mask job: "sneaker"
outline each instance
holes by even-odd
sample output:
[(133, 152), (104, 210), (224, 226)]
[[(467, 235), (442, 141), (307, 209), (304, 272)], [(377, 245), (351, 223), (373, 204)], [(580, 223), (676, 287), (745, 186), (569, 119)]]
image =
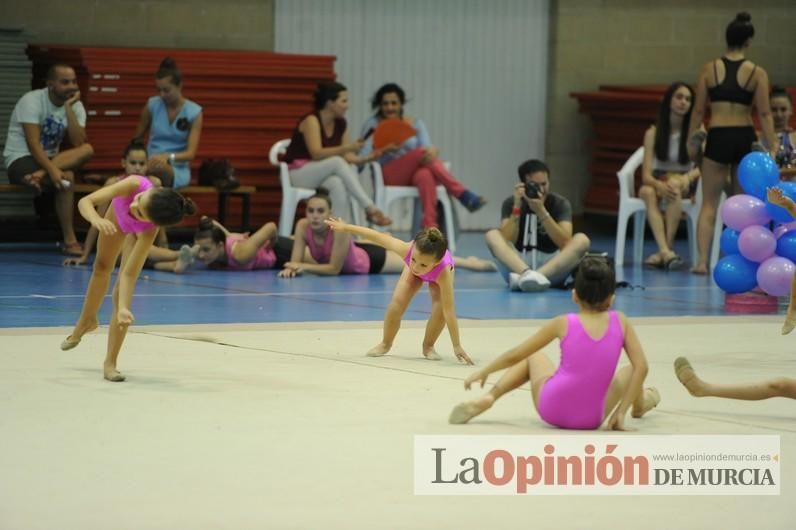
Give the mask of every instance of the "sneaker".
[(482, 196), (477, 196), (473, 191), (466, 190), (457, 198), (467, 210), (472, 213), (477, 211), (483, 207), (488, 201)]
[(508, 281), (510, 291), (520, 291), (519, 281), (521, 275), (514, 272), (510, 272), (509, 275), (509, 279)]
[(520, 276), (518, 283), (521, 291), (526, 292), (536, 292), (545, 290), (550, 287), (551, 283), (545, 276), (538, 272), (529, 269)]

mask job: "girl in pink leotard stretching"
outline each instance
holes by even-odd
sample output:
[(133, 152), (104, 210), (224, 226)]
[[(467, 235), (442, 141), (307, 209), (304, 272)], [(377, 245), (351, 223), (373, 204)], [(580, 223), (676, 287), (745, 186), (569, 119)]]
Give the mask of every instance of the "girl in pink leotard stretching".
[[(132, 301), (135, 285), (159, 228), (178, 224), (184, 216), (195, 214), (196, 205), (170, 188), (156, 188), (145, 176), (129, 175), (112, 185), (104, 187), (82, 198), (78, 203), (79, 212), (99, 233), (97, 252), (80, 316), (72, 332), (61, 344), (61, 350), (70, 350), (80, 343), (83, 335), (98, 327), (98, 313), (110, 284), (111, 273), (120, 254), (122, 259), (112, 296), (113, 307), (108, 330), (108, 341), (103, 371), (105, 379), (114, 382), (124, 382), (125, 378), (117, 369), (117, 359), (128, 329), (133, 322)], [(111, 203), (102, 217), (98, 212), (97, 206)]]
[[(660, 399), (657, 389), (642, 387), (648, 368), (642, 348), (634, 330), (624, 314), (609, 309), (614, 299), (615, 273), (612, 264), (603, 256), (588, 256), (582, 260), (576, 275), (573, 300), (580, 308), (580, 312), (556, 317), (543, 326), (536, 334), (469, 376), (463, 384), (469, 390), (473, 382), (480, 381), (482, 388), (491, 373), (507, 368), (507, 372), (488, 393), (476, 400), (462, 403), (454, 408), (449, 419), (450, 423), (461, 424), (489, 409), (500, 396), (530, 381), (533, 401), (541, 418), (553, 426), (569, 429), (597, 429), (608, 416), (607, 429), (625, 430), (624, 421), (627, 410), (632, 408), (632, 415), (638, 418), (656, 406)], [(556, 339), (560, 339), (561, 359), (558, 370), (540, 349)], [(626, 353), (631, 364), (616, 371), (622, 348)]]
[(358, 235), (378, 245), (403, 257), (406, 265), (396, 285), (392, 299), (385, 313), (383, 337), (383, 341), (367, 352), (368, 356), (374, 357), (383, 356), (390, 350), (401, 323), (401, 319), (409, 304), (423, 284), (427, 282), (432, 301), (431, 314), (426, 327), (422, 353), (428, 359), (437, 360), (441, 358), (434, 349), (434, 345), (446, 324), (452, 341), (454, 352), (458, 360), (467, 364), (473, 364), (470, 358), (461, 346), (457, 319), (455, 311), (453, 282), (454, 268), (454, 260), (447, 248), (447, 241), (439, 229), (431, 227), (421, 230), (412, 242), (406, 242), (375, 230), (346, 223), (341, 219), (328, 219), (324, 222), (336, 232)]

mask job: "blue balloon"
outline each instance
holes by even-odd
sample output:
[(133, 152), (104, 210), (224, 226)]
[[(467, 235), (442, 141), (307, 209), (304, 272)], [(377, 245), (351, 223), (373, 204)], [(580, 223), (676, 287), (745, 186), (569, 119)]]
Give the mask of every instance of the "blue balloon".
[(784, 257), (796, 263), (796, 231), (790, 231), (782, 235), (777, 241), (776, 254), (779, 256)]
[(768, 187), (775, 186), (779, 181), (779, 170), (775, 162), (766, 152), (751, 152), (744, 156), (739, 165), (737, 173), (741, 187), (746, 193), (764, 200), (766, 199), (766, 191)]
[(757, 279), (756, 275), (759, 264), (750, 261), (739, 254), (736, 254), (722, 257), (718, 262), (713, 272), (713, 276), (716, 283), (721, 289), (728, 293), (732, 294), (748, 292), (756, 287), (757, 283)]
[[(785, 209), (779, 206), (772, 204), (766, 200), (766, 208), (767, 212), (771, 218), (780, 223), (788, 223), (794, 220), (793, 216)], [(796, 201), (796, 182), (783, 181), (778, 183), (775, 185), (783, 191), (784, 195), (795, 201)]]
[(720, 239), (720, 248), (723, 254), (726, 255), (739, 254), (738, 239), (741, 232), (728, 227), (723, 230)]

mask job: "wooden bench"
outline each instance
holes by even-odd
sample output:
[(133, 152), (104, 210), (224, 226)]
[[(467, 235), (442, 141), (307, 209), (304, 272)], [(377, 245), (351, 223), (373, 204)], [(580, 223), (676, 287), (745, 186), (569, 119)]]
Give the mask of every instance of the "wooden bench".
[[(226, 225), (227, 202), (230, 196), (241, 198), (241, 224), (240, 229), (243, 233), (250, 230), (250, 197), (257, 189), (253, 186), (242, 186), (226, 191), (220, 191), (216, 188), (211, 186), (187, 186), (177, 190), (182, 194), (188, 195), (199, 194), (218, 194), (218, 219), (221, 224)], [(20, 193), (33, 194), (31, 188), (22, 185), (8, 184), (0, 184), (0, 193)], [(100, 189), (101, 186), (93, 184), (78, 183), (74, 185), (74, 192), (77, 194), (87, 194)]]

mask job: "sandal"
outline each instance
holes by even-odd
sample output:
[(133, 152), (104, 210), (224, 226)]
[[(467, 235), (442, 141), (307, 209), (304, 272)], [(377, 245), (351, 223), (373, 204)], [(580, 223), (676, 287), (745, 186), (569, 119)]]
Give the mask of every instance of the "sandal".
[(684, 266), (684, 262), (680, 256), (676, 254), (674, 254), (662, 262), (661, 267), (669, 271), (679, 270)]
[(478, 210), (484, 206), (488, 201), (482, 196), (478, 196), (473, 191), (465, 190), (461, 195), (457, 197), (461, 203), (468, 211), (472, 213)]
[(482, 208), (487, 202), (486, 198), (479, 196), (475, 201), (465, 204), (465, 208), (471, 213), (475, 212)]
[(660, 256), (660, 254), (656, 253), (649, 257), (644, 262), (644, 266), (648, 268), (660, 269), (664, 269), (664, 263)]
[(388, 217), (380, 210), (374, 207), (370, 212), (366, 212), (366, 218), (368, 222), (374, 225), (379, 226), (387, 226), (392, 224), (392, 220)]

